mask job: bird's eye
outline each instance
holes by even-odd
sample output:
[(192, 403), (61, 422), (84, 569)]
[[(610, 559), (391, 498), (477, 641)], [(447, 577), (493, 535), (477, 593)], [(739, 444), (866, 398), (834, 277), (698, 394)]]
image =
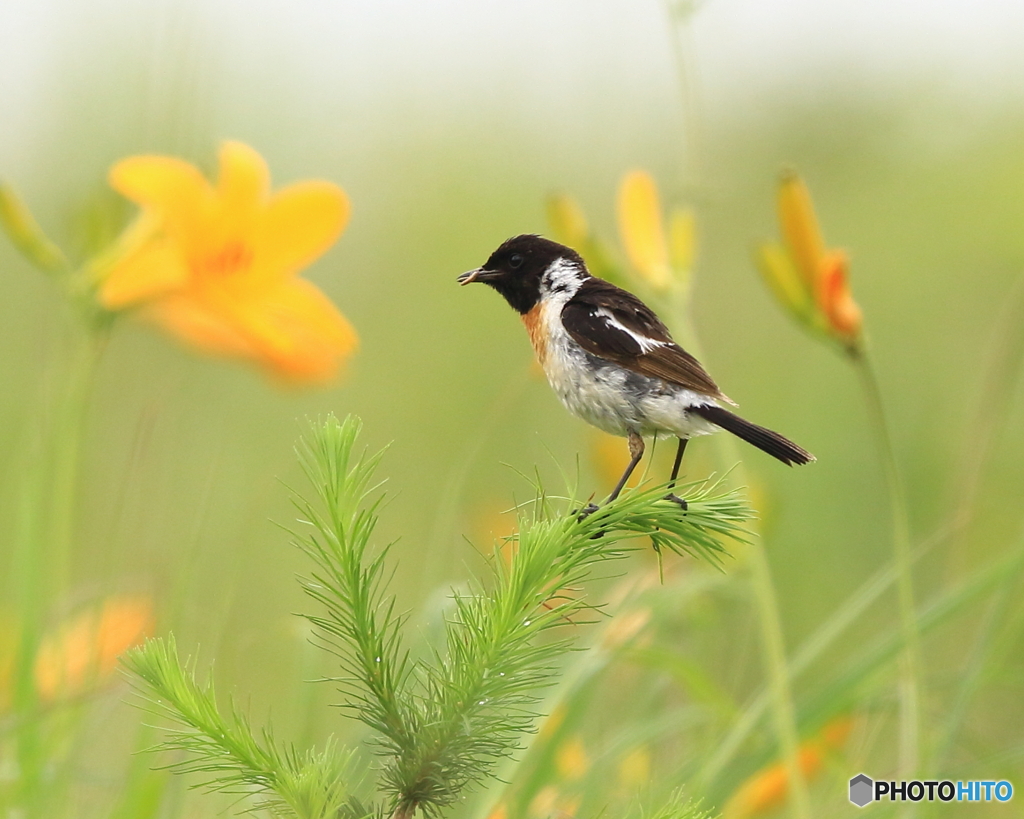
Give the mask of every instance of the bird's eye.
[(517, 253), (512, 255), (509, 259), (509, 266), (514, 269), (517, 269), (521, 267), (524, 261), (524, 257), (520, 254)]

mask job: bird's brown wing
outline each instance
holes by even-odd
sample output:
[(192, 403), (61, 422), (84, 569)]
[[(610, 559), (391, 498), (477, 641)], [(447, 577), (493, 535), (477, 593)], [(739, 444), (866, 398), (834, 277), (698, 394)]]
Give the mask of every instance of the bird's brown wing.
[(588, 352), (645, 376), (658, 378), (708, 396), (728, 401), (698, 361), (674, 342), (668, 330), (652, 310), (635, 296), (601, 279), (589, 278), (562, 310), (561, 319), (569, 335)]

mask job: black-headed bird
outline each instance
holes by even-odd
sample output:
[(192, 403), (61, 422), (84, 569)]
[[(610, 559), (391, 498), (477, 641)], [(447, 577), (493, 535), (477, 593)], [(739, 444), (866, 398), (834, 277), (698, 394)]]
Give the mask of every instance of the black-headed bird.
[[(750, 422), (724, 408), (721, 403), (733, 404), (694, 357), (675, 343), (663, 322), (638, 297), (589, 273), (581, 256), (572, 249), (537, 235), (519, 235), (504, 242), (483, 265), (458, 277), (460, 283), (482, 282), (497, 290), (522, 317), (538, 360), (552, 388), (569, 412), (610, 434), (627, 437), (631, 460), (607, 501), (616, 499), (644, 454), (644, 437), (675, 436), (679, 442), (669, 484), (675, 483), (688, 439), (725, 429), (786, 464), (805, 464), (815, 457), (780, 434)], [(686, 501), (670, 493), (668, 497), (686, 508)], [(590, 503), (583, 514), (598, 509)]]

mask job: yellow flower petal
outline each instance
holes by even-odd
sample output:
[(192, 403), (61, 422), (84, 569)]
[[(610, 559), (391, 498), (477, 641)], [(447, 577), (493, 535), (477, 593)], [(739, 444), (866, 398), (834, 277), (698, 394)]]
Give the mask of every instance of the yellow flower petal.
[(668, 241), (670, 262), (677, 281), (681, 284), (686, 285), (692, 272), (696, 255), (696, 221), (693, 209), (673, 208), (669, 215), (668, 230)]
[(162, 326), (172, 334), (208, 354), (257, 360), (258, 356), (250, 340), (237, 322), (233, 321), (233, 315), (211, 304), (180, 294), (174, 294), (156, 301), (146, 307), (142, 314), (148, 319)]
[(247, 239), (257, 213), (265, 206), (270, 194), (270, 172), (262, 158), (255, 150), (242, 142), (227, 141), (220, 146), (220, 172), (217, 178), (217, 194), (220, 211), (218, 215), (225, 237), (241, 235)]
[(183, 286), (188, 280), (188, 270), (178, 246), (164, 237), (149, 243), (129, 253), (114, 263), (105, 271), (99, 294), (101, 302), (106, 309), (116, 310), (161, 296)]
[(809, 191), (801, 178), (794, 173), (788, 172), (783, 177), (780, 183), (778, 198), (779, 219), (783, 238), (792, 255), (798, 271), (810, 290), (813, 290), (820, 262), (825, 250), (824, 240), (815, 213)]
[(664, 289), (671, 285), (672, 280), (668, 257), (668, 253), (657, 190), (653, 178), (645, 171), (633, 171), (625, 176), (620, 186), (617, 207), (620, 235), (630, 261), (639, 274), (655, 289)]
[(563, 779), (576, 780), (583, 778), (590, 767), (590, 759), (581, 737), (575, 736), (566, 741), (557, 748), (555, 759), (557, 772)]
[(177, 335), (211, 353), (244, 357), (267, 367), (285, 380), (297, 382), (320, 382), (332, 379), (338, 372), (341, 362), (357, 348), (358, 340), (355, 330), (320, 290), (304, 279), (293, 279), (260, 294), (259, 298), (240, 302), (204, 302), (186, 298), (164, 299), (152, 306), (151, 316)]
[(347, 220), (350, 206), (343, 190), (328, 182), (312, 181), (293, 185), (271, 196), (269, 172), (262, 156), (240, 142), (225, 142), (220, 151), (220, 170), (215, 190), (190, 164), (169, 157), (135, 157), (116, 164), (111, 176), (113, 184), (144, 207), (137, 228), (129, 229), (108, 253), (92, 265), (101, 301), (111, 310), (138, 303), (143, 314), (187, 342), (213, 354), (238, 356), (258, 363), (280, 376), (293, 381), (321, 381), (331, 378), (358, 343), (354, 329), (317, 288), (295, 275), (336, 241)]
[(109, 176), (110, 186), (145, 209), (152, 211), (164, 221), (166, 230), (188, 245), (195, 243), (201, 235), (210, 218), (214, 200), (212, 188), (196, 167), (180, 159), (163, 156), (134, 156), (120, 161), (112, 167)]
[(303, 279), (294, 279), (275, 291), (267, 294), (265, 305), (267, 336), (268, 345), (264, 349), (280, 374), (290, 380), (327, 380), (335, 376), (343, 359), (355, 351), (358, 345), (358, 337), (353, 327), (328, 298), (313, 284)]
[(815, 306), (812, 292), (797, 271), (790, 257), (782, 247), (773, 243), (767, 243), (760, 246), (757, 253), (758, 267), (764, 280), (780, 303), (794, 315), (801, 322), (809, 325), (814, 323), (814, 312)]
[(338, 186), (324, 181), (309, 181), (288, 186), (274, 195), (261, 219), (258, 230), (253, 240), (254, 264), (252, 275), (256, 281), (271, 281), (276, 278), (292, 275), (318, 258), (338, 239), (349, 218), (350, 207), (348, 198)]
[(265, 203), (270, 191), (270, 174), (266, 163), (262, 156), (248, 145), (235, 141), (225, 141), (219, 150), (219, 172), (217, 190), (226, 210), (241, 207), (253, 207)]
[(547, 216), (554, 238), (559, 242), (579, 251), (581, 247), (587, 240), (590, 234), (589, 226), (581, 207), (571, 196), (561, 194), (549, 197), (547, 204)]

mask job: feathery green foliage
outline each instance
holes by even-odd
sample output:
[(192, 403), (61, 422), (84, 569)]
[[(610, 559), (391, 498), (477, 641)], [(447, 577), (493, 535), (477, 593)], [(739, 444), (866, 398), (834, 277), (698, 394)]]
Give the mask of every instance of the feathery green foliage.
[(455, 613), (447, 628), (447, 652), (412, 668), (400, 645), (401, 618), (395, 615), (394, 601), (384, 599), (381, 581), (386, 548), (368, 559), (367, 549), (382, 497), (372, 498), (371, 476), (381, 456), (354, 455), (353, 446), (360, 424), (352, 417), (340, 423), (332, 418), (319, 424), (299, 455), (324, 511), (301, 499), (296, 503), (313, 530), (296, 539), (317, 565), (318, 572), (303, 584), (308, 594), (326, 607), (327, 616), (310, 618), (342, 661), (341, 687), (361, 720), (380, 733), (380, 753), (385, 757), (381, 784), (394, 801), (396, 813), (407, 814), (420, 807), (428, 816), (453, 803), (467, 788), (492, 776), (495, 764), (519, 748), (519, 737), (533, 727), (540, 690), (555, 680), (558, 658), (571, 647), (572, 639), (537, 641), (540, 633), (572, 621), (572, 615), (591, 606), (584, 600), (559, 591), (581, 585), (597, 563), (621, 558), (637, 545), (626, 545), (640, 534), (651, 538), (656, 548), (694, 554), (716, 563), (722, 551), (719, 536), (743, 537), (740, 525), (750, 514), (734, 495), (716, 495), (717, 484), (694, 484), (685, 488), (691, 505), (685, 516), (674, 502), (664, 500), (665, 486), (628, 494), (581, 521), (566, 509), (558, 513), (545, 499), (537, 503), (533, 517), (524, 518), (509, 567), (496, 555), (492, 563), (497, 577), (493, 588), (455, 597)]
[(711, 811), (701, 810), (699, 802), (695, 803), (688, 799), (684, 799), (682, 791), (677, 790), (659, 809), (650, 812), (642, 811), (639, 819), (711, 819), (712, 815)]
[(403, 618), (395, 613), (393, 600), (385, 600), (383, 576), (387, 547), (368, 559), (367, 549), (377, 522), (376, 512), (383, 500), (381, 493), (371, 501), (373, 473), (385, 451), (370, 456), (352, 453), (362, 423), (350, 417), (340, 424), (333, 417), (315, 425), (313, 434), (301, 440), (297, 456), (320, 502), (316, 505), (297, 495), (294, 500), (305, 525), (302, 532), (293, 532), (294, 541), (314, 562), (317, 570), (301, 583), (306, 593), (325, 608), (324, 616), (307, 616), (341, 663), (343, 675), (336, 680), (358, 717), (378, 734), (383, 753), (395, 754), (410, 743), (415, 721), (403, 692), (407, 688), (410, 666), (399, 641)]
[(123, 660), (125, 666), (141, 683), (139, 690), (147, 696), (149, 710), (176, 723), (159, 747), (164, 750), (179, 752), (183, 758), (166, 766), (177, 774), (199, 774), (203, 778), (197, 787), (242, 796), (257, 793), (260, 797), (253, 809), (266, 809), (276, 816), (296, 816), (302, 819), (325, 819), (342, 815), (349, 795), (342, 779), (349, 755), (330, 742), (321, 752), (301, 753), (291, 746), (279, 746), (270, 728), (262, 729), (260, 738), (255, 735), (246, 716), (231, 702), (224, 714), (218, 707), (213, 681), (202, 685), (196, 681), (193, 661), (179, 659), (173, 635), (163, 639), (154, 639), (129, 652)]
[[(722, 538), (744, 539), (743, 523), (751, 514), (734, 493), (720, 493), (718, 483), (703, 482), (676, 488), (688, 496), (688, 511), (666, 498), (666, 485), (630, 492), (581, 520), (569, 500), (557, 505), (543, 495), (520, 517), (520, 534), (505, 544), (512, 551), (507, 565), (499, 548), (491, 561), (495, 579), (454, 597), (454, 612), (446, 628), (446, 645), (427, 660), (413, 663), (401, 642), (404, 619), (386, 592), (388, 547), (372, 550), (370, 544), (384, 496), (373, 476), (384, 452), (368, 455), (354, 449), (362, 424), (356, 419), (318, 421), (299, 447), (299, 458), (316, 494), (316, 503), (297, 496), (301, 530), (293, 533), (295, 543), (312, 559), (316, 569), (302, 583), (306, 593), (323, 607), (323, 614), (308, 616), (324, 646), (339, 658), (342, 673), (335, 679), (353, 715), (375, 731), (374, 750), (381, 758), (380, 787), (392, 816), (438, 815), (471, 788), (494, 776), (495, 766), (519, 748), (522, 735), (534, 729), (541, 690), (557, 680), (560, 659), (573, 645), (576, 633), (541, 639), (543, 633), (577, 621), (573, 616), (598, 609), (577, 591), (598, 565), (623, 558), (650, 540), (657, 550), (699, 556), (717, 566), (723, 553)], [(189, 663), (181, 664), (172, 639), (150, 642), (128, 655), (127, 668), (144, 682), (153, 709), (178, 724), (160, 747), (184, 755), (169, 767), (177, 773), (202, 775), (205, 789), (239, 794), (260, 793), (263, 806), (279, 815), (356, 817), (381, 812), (350, 799), (344, 768), (347, 756), (330, 744), (323, 752), (303, 754), (279, 747), (268, 729), (255, 738), (247, 719), (232, 704), (226, 717), (218, 711), (212, 683), (200, 687)], [(663, 816), (701, 818), (682, 802)]]

